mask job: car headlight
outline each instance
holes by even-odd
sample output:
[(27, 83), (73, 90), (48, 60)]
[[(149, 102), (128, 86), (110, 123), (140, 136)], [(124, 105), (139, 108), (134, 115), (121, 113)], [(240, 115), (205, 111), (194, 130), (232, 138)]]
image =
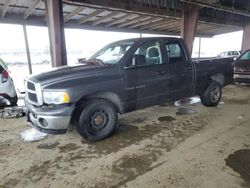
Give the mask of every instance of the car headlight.
[(44, 103), (49, 104), (63, 104), (68, 103), (70, 102), (70, 98), (68, 93), (66, 92), (60, 92), (52, 91), (54, 92), (49, 91), (45, 91), (44, 93), (43, 91), (43, 97)]

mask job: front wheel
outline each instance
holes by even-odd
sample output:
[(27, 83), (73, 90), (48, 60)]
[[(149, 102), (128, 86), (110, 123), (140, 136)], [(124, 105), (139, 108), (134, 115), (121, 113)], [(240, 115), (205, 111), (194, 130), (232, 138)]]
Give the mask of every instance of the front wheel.
[(81, 111), (76, 126), (76, 128), (79, 134), (86, 139), (92, 141), (96, 141), (101, 140), (109, 136), (113, 133), (116, 128), (117, 120), (117, 111), (113, 104), (105, 100), (99, 99), (98, 100), (94, 100), (88, 101), (84, 104), (80, 110)]
[(212, 81), (207, 88), (204, 93), (200, 96), (201, 100), (201, 102), (204, 106), (211, 107), (217, 106), (221, 98), (222, 91), (222, 87), (218, 82), (214, 81)]

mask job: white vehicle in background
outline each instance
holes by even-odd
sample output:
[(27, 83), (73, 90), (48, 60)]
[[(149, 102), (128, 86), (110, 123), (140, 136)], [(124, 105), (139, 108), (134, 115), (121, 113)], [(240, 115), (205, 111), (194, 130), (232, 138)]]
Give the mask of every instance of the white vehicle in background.
[(223, 52), (217, 55), (217, 57), (237, 57), (241, 55), (241, 52), (239, 51), (227, 51)]
[(9, 74), (7, 67), (4, 62), (0, 59), (0, 107), (3, 106), (7, 106), (12, 105), (12, 106), (17, 104), (17, 100), (18, 100), (15, 88), (14, 83), (12, 79)]

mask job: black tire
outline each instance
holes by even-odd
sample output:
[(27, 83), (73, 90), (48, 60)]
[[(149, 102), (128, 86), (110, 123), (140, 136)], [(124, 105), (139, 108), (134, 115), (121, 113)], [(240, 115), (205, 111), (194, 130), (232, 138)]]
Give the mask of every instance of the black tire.
[(91, 141), (98, 141), (103, 139), (111, 135), (115, 130), (117, 126), (117, 111), (113, 104), (105, 100), (99, 99), (95, 100), (91, 100), (84, 103), (80, 109), (79, 117), (77, 122), (76, 124), (76, 128), (79, 134), (84, 138)]
[(17, 106), (18, 98), (17, 96), (15, 97), (11, 100), (11, 106)]
[(214, 81), (212, 81), (208, 86), (204, 93), (200, 96), (201, 100), (201, 102), (204, 106), (211, 107), (217, 106), (220, 101), (222, 93), (222, 87), (218, 82)]

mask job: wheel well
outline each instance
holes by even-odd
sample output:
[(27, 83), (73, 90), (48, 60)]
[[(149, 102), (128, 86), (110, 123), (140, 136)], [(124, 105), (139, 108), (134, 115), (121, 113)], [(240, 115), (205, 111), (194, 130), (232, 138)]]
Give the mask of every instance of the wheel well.
[(214, 81), (216, 81), (222, 85), (220, 86), (223, 86), (225, 82), (224, 74), (220, 73), (210, 76), (210, 79)]
[(112, 92), (96, 92), (98, 93), (93, 93), (82, 97), (77, 103), (77, 106), (81, 104), (82, 102), (93, 99), (103, 99), (108, 101), (112, 103), (116, 108), (119, 113), (122, 113), (123, 111), (123, 109), (121, 101), (119, 97), (119, 96)]

